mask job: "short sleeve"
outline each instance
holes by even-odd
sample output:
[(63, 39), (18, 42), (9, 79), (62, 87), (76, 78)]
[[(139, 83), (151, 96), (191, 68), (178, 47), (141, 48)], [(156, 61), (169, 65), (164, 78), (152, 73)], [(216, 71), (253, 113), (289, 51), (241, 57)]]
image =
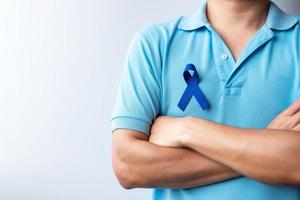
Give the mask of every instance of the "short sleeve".
[(116, 99), (111, 121), (111, 127), (112, 131), (119, 128), (140, 131), (147, 135), (149, 135), (150, 128), (153, 121), (160, 111), (160, 91), (161, 86), (160, 81), (161, 72), (159, 51), (155, 47), (158, 45), (150, 38), (145, 37), (141, 32), (135, 33), (135, 35), (130, 45), (125, 61), (120, 80)]

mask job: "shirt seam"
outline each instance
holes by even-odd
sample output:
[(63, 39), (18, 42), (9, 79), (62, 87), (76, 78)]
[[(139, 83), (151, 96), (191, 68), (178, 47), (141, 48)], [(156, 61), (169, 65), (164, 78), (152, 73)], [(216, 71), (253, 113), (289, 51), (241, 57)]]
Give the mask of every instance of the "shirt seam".
[(118, 117), (114, 117), (110, 120), (112, 121), (116, 119), (121, 119), (119, 118), (123, 119), (126, 118), (129, 119), (127, 118), (132, 119), (142, 121), (149, 124), (151, 123), (147, 121), (146, 120), (134, 117), (126, 116), (116, 116)]

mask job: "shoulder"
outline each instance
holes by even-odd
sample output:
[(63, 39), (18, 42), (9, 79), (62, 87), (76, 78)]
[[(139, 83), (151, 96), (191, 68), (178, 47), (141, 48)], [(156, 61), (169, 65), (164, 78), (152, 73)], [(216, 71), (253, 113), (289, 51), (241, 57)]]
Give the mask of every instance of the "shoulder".
[(139, 39), (148, 41), (149, 42), (157, 42), (162, 43), (168, 40), (179, 30), (178, 27), (178, 26), (181, 21), (183, 17), (184, 16), (181, 16), (170, 20), (157, 23), (151, 24), (144, 26), (137, 31), (135, 33), (135, 37), (139, 38)]
[(162, 58), (166, 53), (168, 51), (168, 47), (171, 41), (175, 34), (179, 31), (178, 26), (182, 19), (182, 17), (177, 17), (177, 18), (167, 21), (156, 23), (155, 23), (148, 25), (142, 27), (134, 33), (134, 36), (131, 43), (131, 46), (135, 47), (139, 47), (137, 48), (132, 48), (134, 49), (138, 49), (148, 56), (155, 57), (156, 61), (158, 58)]

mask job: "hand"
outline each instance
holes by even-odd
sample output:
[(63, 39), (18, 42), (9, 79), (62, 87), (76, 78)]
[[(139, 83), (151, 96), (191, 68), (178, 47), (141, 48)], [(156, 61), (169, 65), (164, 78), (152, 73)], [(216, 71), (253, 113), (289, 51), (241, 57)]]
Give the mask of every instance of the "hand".
[(267, 129), (278, 129), (289, 130), (300, 131), (300, 99), (298, 99), (289, 107), (281, 113), (275, 118), (273, 120), (268, 126)]
[(149, 139), (149, 142), (162, 146), (171, 147), (181, 147), (180, 143), (180, 139), (182, 135), (186, 131), (185, 126), (185, 121), (186, 123), (185, 117), (179, 118), (181, 117), (177, 117), (159, 116), (161, 117), (156, 118), (153, 124), (152, 123), (151, 131)]

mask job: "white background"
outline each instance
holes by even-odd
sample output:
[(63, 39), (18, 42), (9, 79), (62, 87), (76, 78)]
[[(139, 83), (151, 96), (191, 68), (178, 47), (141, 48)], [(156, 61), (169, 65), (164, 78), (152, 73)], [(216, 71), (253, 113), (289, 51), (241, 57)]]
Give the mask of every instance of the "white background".
[[(199, 0), (174, 0), (170, 1), (160, 0), (145, 1), (131, 0), (124, 1), (118, 0), (0, 0), (0, 200), (116, 200), (149, 199), (151, 190), (136, 190), (126, 191), (119, 186), (113, 174), (111, 167), (111, 142), (110, 119), (121, 68), (126, 51), (134, 32), (147, 24), (168, 20), (181, 15), (187, 14), (196, 9), (199, 4)], [(281, 0), (279, 5), (286, 10), (300, 13), (300, 0)]]

